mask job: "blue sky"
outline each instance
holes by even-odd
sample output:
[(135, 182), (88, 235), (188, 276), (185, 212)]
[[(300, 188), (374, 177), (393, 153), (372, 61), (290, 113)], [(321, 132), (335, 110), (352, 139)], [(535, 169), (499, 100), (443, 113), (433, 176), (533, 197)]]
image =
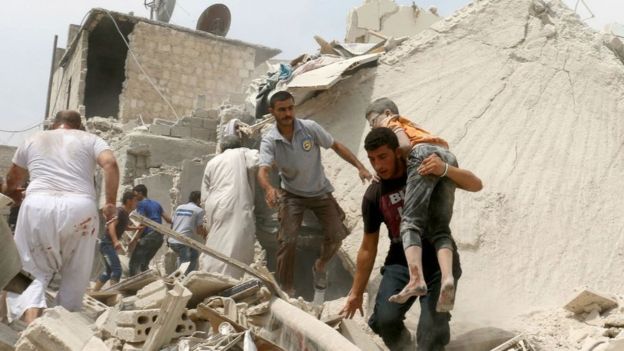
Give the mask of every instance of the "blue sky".
[[(20, 130), (31, 126), (43, 120), (49, 74), (53, 38), (55, 34), (59, 34), (59, 47), (64, 47), (66, 42), (67, 26), (71, 23), (79, 24), (90, 8), (102, 7), (121, 12), (134, 11), (135, 15), (149, 17), (149, 11), (143, 7), (143, 0), (29, 0), (3, 2), (3, 9), (0, 13), (0, 99), (0, 130)], [(364, 0), (298, 0), (294, 1), (280, 0), (223, 0), (232, 12), (232, 23), (228, 37), (281, 49), (284, 53), (279, 57), (290, 58), (305, 52), (313, 52), (318, 48), (312, 35), (319, 35), (328, 40), (342, 40), (346, 30), (346, 17), (350, 9), (361, 4)], [(615, 21), (624, 22), (624, 0), (585, 0), (597, 17), (587, 22), (596, 28), (601, 28), (607, 23)], [(176, 24), (194, 28), (197, 19), (204, 8), (216, 2), (205, 0), (178, 0), (171, 22)], [(467, 4), (469, 0), (418, 0), (416, 4), (425, 8), (436, 6), (443, 17)], [(17, 145), (28, 133), (10, 133), (0, 132), (0, 144)], [(578, 9), (582, 17), (589, 16), (583, 8)], [(572, 8), (578, 0), (565, 0)], [(399, 4), (411, 5), (411, 1), (397, 0)]]

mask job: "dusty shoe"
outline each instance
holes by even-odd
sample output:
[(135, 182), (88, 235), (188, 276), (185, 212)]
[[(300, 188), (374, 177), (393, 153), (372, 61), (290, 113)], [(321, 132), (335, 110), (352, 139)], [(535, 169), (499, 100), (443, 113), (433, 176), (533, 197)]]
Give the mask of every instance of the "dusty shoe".
[(402, 291), (397, 294), (391, 296), (388, 300), (390, 302), (402, 304), (408, 301), (411, 297), (418, 296), (423, 296), (427, 294), (427, 287), (424, 283), (421, 285), (411, 285), (409, 284), (404, 287)]
[(328, 284), (327, 271), (321, 272), (316, 271), (316, 267), (317, 266), (313, 265), (312, 269), (314, 284), (315, 289), (319, 289), (323, 290), (327, 288)]
[(453, 309), (454, 305), (455, 295), (455, 285), (453, 279), (448, 279), (442, 283), (439, 296), (436, 307), (436, 311), (440, 313), (444, 313), (449, 312)]

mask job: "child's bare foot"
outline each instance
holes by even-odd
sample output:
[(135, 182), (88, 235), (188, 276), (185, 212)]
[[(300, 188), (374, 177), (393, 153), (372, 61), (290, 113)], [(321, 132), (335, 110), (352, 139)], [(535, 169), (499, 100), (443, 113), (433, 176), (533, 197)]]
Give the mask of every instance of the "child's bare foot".
[(423, 296), (427, 294), (427, 287), (425, 283), (419, 284), (417, 281), (413, 282), (410, 281), (403, 289), (402, 291), (397, 294), (391, 296), (388, 301), (395, 303), (402, 304), (408, 301), (411, 297), (416, 296)]
[(455, 285), (453, 276), (443, 280), (441, 285), (439, 297), (436, 307), (436, 311), (440, 313), (444, 313), (449, 312), (453, 309), (454, 305), (455, 295)]

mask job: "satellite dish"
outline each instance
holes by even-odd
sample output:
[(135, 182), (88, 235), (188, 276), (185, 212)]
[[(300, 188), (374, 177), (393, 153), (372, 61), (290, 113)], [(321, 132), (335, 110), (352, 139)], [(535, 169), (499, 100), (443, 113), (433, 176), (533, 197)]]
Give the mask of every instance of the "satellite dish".
[(225, 37), (229, 30), (231, 22), (231, 14), (229, 8), (223, 4), (214, 4), (203, 11), (197, 22), (196, 29), (214, 34), (216, 35)]
[(150, 19), (155, 19), (162, 22), (168, 23), (171, 18), (176, 4), (176, 0), (154, 0), (150, 1), (148, 0), (144, 0), (144, 5), (150, 9)]

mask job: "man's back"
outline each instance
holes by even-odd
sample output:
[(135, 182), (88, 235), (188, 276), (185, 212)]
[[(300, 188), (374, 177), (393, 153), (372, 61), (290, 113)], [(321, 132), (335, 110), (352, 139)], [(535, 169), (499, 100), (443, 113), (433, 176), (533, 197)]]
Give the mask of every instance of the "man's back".
[(162, 223), (162, 216), (163, 210), (160, 204), (157, 202), (148, 198), (145, 198), (138, 203), (137, 208), (137, 212), (142, 215), (158, 223)]
[(219, 198), (224, 196), (229, 197), (238, 194), (237, 198), (241, 196), (248, 198), (252, 191), (255, 179), (248, 171), (257, 166), (258, 158), (258, 151), (245, 148), (238, 148), (236, 149), (229, 149), (218, 155), (208, 162), (204, 174), (204, 179), (202, 187), (202, 197), (205, 199), (209, 192), (211, 196)]
[[(186, 236), (192, 236), (195, 232), (197, 227), (202, 223), (205, 212), (203, 209), (192, 202), (191, 202), (178, 206), (175, 211), (173, 219), (172, 229), (177, 232)], [(168, 242), (178, 242), (172, 239)]]
[(12, 162), (18, 166), (28, 170), (30, 175), (30, 183), (27, 190), (27, 194), (42, 192), (59, 192), (81, 194), (95, 198), (94, 175), (97, 157), (102, 151), (110, 149), (104, 140), (92, 134), (78, 130), (57, 129), (38, 133), (26, 141), (17, 151)]

